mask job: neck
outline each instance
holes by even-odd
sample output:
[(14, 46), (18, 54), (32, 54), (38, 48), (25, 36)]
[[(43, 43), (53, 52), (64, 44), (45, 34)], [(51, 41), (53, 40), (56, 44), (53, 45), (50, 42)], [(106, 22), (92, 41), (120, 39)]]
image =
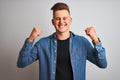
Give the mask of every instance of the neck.
[(70, 36), (70, 31), (67, 31), (69, 32), (61, 33), (56, 32), (57, 39), (61, 40), (65, 40), (69, 38)]

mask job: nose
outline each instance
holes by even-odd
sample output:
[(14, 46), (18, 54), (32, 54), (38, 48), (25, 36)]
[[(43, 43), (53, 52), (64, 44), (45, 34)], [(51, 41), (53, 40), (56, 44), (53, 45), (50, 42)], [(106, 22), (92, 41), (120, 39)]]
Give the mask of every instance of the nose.
[(62, 20), (61, 18), (59, 21), (60, 24), (63, 24), (64, 22), (63, 18)]

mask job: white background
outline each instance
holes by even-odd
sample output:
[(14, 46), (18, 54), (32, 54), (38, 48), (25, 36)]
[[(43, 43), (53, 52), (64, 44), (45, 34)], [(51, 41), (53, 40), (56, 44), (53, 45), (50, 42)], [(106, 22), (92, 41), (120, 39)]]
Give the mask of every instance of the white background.
[(51, 23), (52, 15), (52, 11), (49, 9), (57, 2), (66, 2), (69, 6), (71, 11), (71, 15), (73, 19), (73, 22), (71, 26), (71, 31), (79, 35), (83, 35), (89, 39), (90, 38), (86, 36), (84, 31), (86, 27), (90, 26), (94, 26), (103, 44), (103, 45), (106, 49), (106, 54), (108, 63), (108, 67), (105, 69), (101, 69), (97, 67), (89, 62), (87, 62), (86, 75), (87, 80), (119, 80), (120, 78), (119, 74), (120, 62), (119, 63), (120, 55), (120, 46), (119, 48), (120, 42), (120, 35), (119, 37), (120, 27), (120, 0), (68, 0), (18, 0), (0, 0), (0, 80), (38, 80), (39, 78), (38, 66), (38, 62), (36, 62), (25, 68), (17, 68), (16, 64), (19, 52), (25, 40), (29, 35), (32, 29), (35, 25), (37, 25), (42, 29), (42, 33), (40, 37), (39, 38), (47, 36), (51, 34), (55, 31), (54, 28)]

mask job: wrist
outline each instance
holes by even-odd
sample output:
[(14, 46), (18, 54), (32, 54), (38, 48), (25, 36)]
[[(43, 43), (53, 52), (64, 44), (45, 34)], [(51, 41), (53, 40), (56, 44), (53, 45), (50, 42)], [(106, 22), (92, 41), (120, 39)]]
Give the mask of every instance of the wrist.
[(99, 38), (92, 40), (92, 42), (94, 45), (100, 42), (101, 42)]
[(33, 42), (35, 39), (35, 37), (31, 35), (30, 35), (28, 39), (28, 41)]

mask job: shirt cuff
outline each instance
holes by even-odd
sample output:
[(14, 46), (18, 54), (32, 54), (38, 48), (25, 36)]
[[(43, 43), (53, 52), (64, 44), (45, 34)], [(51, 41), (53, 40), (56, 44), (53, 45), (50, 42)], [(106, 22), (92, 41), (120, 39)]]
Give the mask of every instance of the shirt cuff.
[(27, 39), (25, 41), (23, 48), (26, 49), (28, 49), (32, 47), (34, 42), (29, 41), (27, 37)]
[(97, 43), (96, 45), (94, 45), (98, 52), (102, 49), (102, 43), (101, 42)]

